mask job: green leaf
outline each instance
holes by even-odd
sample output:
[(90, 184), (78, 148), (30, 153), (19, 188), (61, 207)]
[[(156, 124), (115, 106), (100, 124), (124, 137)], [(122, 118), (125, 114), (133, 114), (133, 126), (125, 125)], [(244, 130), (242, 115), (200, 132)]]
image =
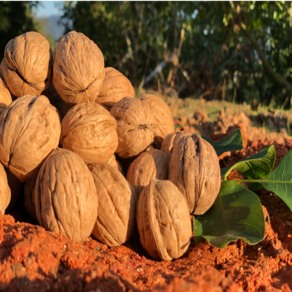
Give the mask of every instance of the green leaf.
[(292, 151), (289, 151), (282, 159), (279, 164), (264, 180), (260, 182), (263, 187), (279, 196), (287, 205), (292, 212)]
[(243, 142), (242, 135), (240, 129), (236, 129), (232, 134), (220, 141), (213, 141), (207, 137), (203, 136), (201, 137), (210, 143), (214, 148), (218, 156), (219, 156), (223, 153), (228, 151), (232, 151), (241, 150), (243, 147)]
[(266, 177), (270, 173), (274, 166), (276, 158), (276, 150), (274, 144), (268, 147), (253, 155), (238, 162), (232, 166), (228, 168), (221, 168), (221, 178), (226, 181), (230, 172), (235, 169), (239, 170), (245, 178), (258, 179), (262, 179)]
[(178, 124), (174, 124), (174, 128), (175, 130), (179, 128), (180, 125)]
[(196, 244), (204, 238), (213, 245), (217, 247), (223, 248), (229, 243), (236, 240), (241, 239), (252, 245), (257, 243), (264, 239), (265, 231), (265, 221), (261, 203), (257, 195), (238, 184), (232, 181), (222, 181), (220, 192), (212, 207), (203, 215), (195, 217), (193, 226), (195, 239)]

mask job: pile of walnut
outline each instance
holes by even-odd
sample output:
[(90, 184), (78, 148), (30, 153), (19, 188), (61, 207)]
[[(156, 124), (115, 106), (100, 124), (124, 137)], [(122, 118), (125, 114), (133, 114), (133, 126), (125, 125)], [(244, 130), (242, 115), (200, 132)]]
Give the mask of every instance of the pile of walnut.
[[(6, 45), (0, 73), (0, 162), (0, 210), (3, 215), (7, 207), (12, 208), (23, 192), (26, 211), (47, 230), (62, 233), (75, 241), (82, 242), (91, 235), (109, 246), (115, 246), (126, 243), (137, 227), (142, 245), (153, 258), (168, 260), (182, 256), (188, 248), (192, 234), (190, 214), (202, 214), (210, 208), (219, 192), (220, 184), (220, 168), (216, 153), (211, 145), (197, 135), (183, 132), (175, 133), (170, 110), (163, 100), (153, 95), (144, 94), (136, 99), (134, 88), (125, 76), (113, 68), (104, 68), (103, 54), (95, 43), (82, 34), (73, 31), (62, 37), (56, 48), (54, 61), (49, 42), (37, 32), (29, 32), (15, 38)], [(26, 185), (22, 193), (22, 182)]]

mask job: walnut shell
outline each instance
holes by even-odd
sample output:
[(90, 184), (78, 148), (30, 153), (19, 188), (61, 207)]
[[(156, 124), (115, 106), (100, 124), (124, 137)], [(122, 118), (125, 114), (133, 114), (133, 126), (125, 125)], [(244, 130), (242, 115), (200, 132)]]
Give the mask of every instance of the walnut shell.
[(37, 176), (26, 181), (24, 187), (24, 205), (26, 210), (30, 215), (32, 217), (35, 219), (37, 219), (35, 206), (35, 188), (36, 184)]
[(36, 32), (27, 32), (9, 41), (6, 46), (4, 52), (4, 58), (1, 63), (1, 70), (8, 88), (9, 88), (10, 92), (17, 97), (21, 97), (25, 95), (32, 95), (39, 96), (44, 89), (48, 88), (51, 83), (52, 74), (53, 54), (48, 40), (40, 34)]
[(12, 98), (10, 93), (3, 78), (0, 77), (0, 115), (1, 115), (8, 105), (12, 102)]
[(84, 35), (84, 34), (71, 31), (61, 38), (56, 48), (55, 55), (55, 59), (53, 69), (53, 84), (63, 100), (70, 106), (81, 103), (95, 102), (101, 89), (105, 75), (103, 54), (96, 44)]
[(187, 132), (182, 131), (180, 132), (174, 132), (167, 135), (163, 141), (162, 145), (161, 146), (161, 151), (162, 151), (167, 155), (168, 159), (170, 159), (173, 148), (175, 143), (177, 143), (182, 136), (190, 136), (191, 134)]
[(166, 180), (168, 179), (168, 171), (169, 161), (165, 153), (157, 149), (152, 149), (143, 153), (136, 159), (134, 161), (130, 166), (127, 173), (127, 179), (134, 188), (138, 197), (145, 186), (146, 186), (150, 183), (151, 179)]
[(204, 214), (213, 204), (219, 192), (221, 183), (220, 167), (218, 158), (213, 146), (196, 134), (181, 137), (179, 141), (174, 145), (170, 159), (169, 172), (169, 180), (174, 183), (186, 198), (190, 212), (199, 215)]
[(117, 70), (108, 66), (105, 70), (105, 76), (102, 87), (96, 102), (102, 105), (109, 110), (120, 100), (125, 97), (131, 98), (135, 98), (135, 91), (130, 81), (121, 73)]
[(187, 250), (192, 236), (192, 231), (191, 222), (186, 201), (183, 196), (174, 184), (166, 180), (163, 181), (152, 179), (148, 186), (144, 188), (138, 200), (137, 211), (137, 223), (141, 244), (150, 255), (155, 259), (169, 260), (178, 258), (184, 254)]
[(122, 173), (123, 176), (124, 174), (124, 170), (122, 165), (116, 158), (114, 154), (110, 159), (109, 158), (108, 164), (117, 169)]
[[(153, 144), (157, 147), (160, 148), (162, 140), (169, 132), (168, 131), (172, 132), (169, 126), (160, 126), (164, 123), (168, 123), (168, 113), (164, 113), (167, 109), (161, 104), (163, 104), (167, 107), (166, 103), (158, 101), (161, 98), (154, 98), (143, 95), (138, 98), (124, 98), (115, 104), (110, 111), (111, 115), (117, 120), (118, 127), (117, 130), (119, 138), (119, 144), (116, 153), (123, 158), (128, 158), (136, 156), (143, 152), (147, 148)], [(154, 109), (156, 103), (158, 107), (162, 107), (162, 110)]]
[(10, 202), (11, 198), (11, 191), (9, 187), (6, 173), (4, 168), (2, 164), (0, 162), (0, 215), (3, 215)]
[(68, 112), (62, 121), (61, 126), (61, 143), (64, 149), (68, 149), (79, 155), (87, 164), (98, 162), (108, 162), (109, 160), (115, 152), (118, 146), (117, 123), (107, 110), (100, 105), (95, 103), (90, 103), (86, 104), (79, 104), (72, 107)]
[(149, 107), (153, 114), (153, 117), (156, 125), (155, 132), (154, 145), (155, 147), (160, 149), (164, 138), (170, 133), (174, 131), (174, 126), (172, 117), (171, 112), (168, 106), (162, 99), (157, 96), (149, 94), (143, 94), (138, 98)]
[(98, 203), (98, 199), (93, 179), (88, 168), (84, 162), (79, 156), (68, 150), (57, 148), (52, 153), (44, 162), (38, 174), (35, 189), (35, 201), (36, 213), (39, 224), (49, 231), (60, 233), (67, 236), (73, 241), (82, 242), (91, 235), (97, 217)]
[(58, 146), (61, 129), (59, 116), (55, 108), (51, 106), (48, 99), (44, 96), (37, 97), (28, 95), (17, 99), (8, 106), (0, 117), (0, 160), (7, 168), (23, 182), (31, 177), (36, 176), (39, 168), (42, 163), (52, 150)]
[(136, 210), (137, 198), (133, 188), (118, 170), (106, 163), (97, 163), (88, 165), (94, 180), (97, 192), (99, 202), (97, 219), (92, 233), (98, 240), (110, 246), (117, 246), (123, 244), (130, 238), (134, 231), (136, 226)]

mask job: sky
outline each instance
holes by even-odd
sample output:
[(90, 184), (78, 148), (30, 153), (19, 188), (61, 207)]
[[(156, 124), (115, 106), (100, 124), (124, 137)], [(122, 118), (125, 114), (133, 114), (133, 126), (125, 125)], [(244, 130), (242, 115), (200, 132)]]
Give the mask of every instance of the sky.
[(61, 8), (64, 2), (65, 1), (40, 1), (38, 6), (34, 9), (33, 10), (36, 15), (37, 18), (47, 17), (53, 15), (62, 15), (62, 11)]

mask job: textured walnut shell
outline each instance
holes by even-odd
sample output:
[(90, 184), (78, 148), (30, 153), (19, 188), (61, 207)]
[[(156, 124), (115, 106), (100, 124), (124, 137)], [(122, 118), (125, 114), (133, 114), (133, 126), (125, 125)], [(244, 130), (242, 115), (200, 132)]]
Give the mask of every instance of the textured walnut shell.
[(194, 134), (189, 136), (184, 136), (174, 145), (171, 156), (169, 168), (169, 180), (175, 184), (185, 197), (188, 203), (189, 211), (197, 215), (204, 214), (213, 204), (219, 192), (221, 183), (220, 171), (220, 167), (217, 155), (212, 145), (198, 135)]
[[(160, 149), (162, 141), (166, 135), (173, 131), (173, 123), (172, 128), (168, 125), (161, 125), (169, 123), (168, 118), (169, 120), (168, 112), (170, 113), (169, 109), (165, 103), (158, 97), (146, 95), (142, 95), (141, 97), (133, 99), (134, 98), (124, 98), (113, 106), (110, 112), (113, 117), (117, 120), (118, 128), (117, 128), (119, 139), (119, 144), (116, 153), (123, 158), (130, 158), (138, 155), (153, 144)], [(161, 107), (161, 110), (155, 108), (155, 104), (159, 107)]]
[(148, 186), (145, 187), (139, 197), (137, 208), (137, 223), (141, 244), (150, 255), (155, 259), (169, 260), (178, 258), (186, 252), (189, 246), (192, 235), (192, 231), (191, 222), (186, 201), (183, 196), (174, 184), (167, 180), (161, 181), (152, 179)]
[(153, 114), (154, 121), (156, 125), (155, 132), (154, 146), (160, 149), (162, 143), (164, 138), (170, 133), (174, 131), (174, 128), (172, 116), (169, 108), (167, 104), (160, 98), (154, 95), (147, 94), (143, 94), (138, 98), (149, 107)]
[(35, 201), (36, 213), (39, 224), (49, 231), (61, 233), (74, 241), (82, 242), (90, 236), (97, 218), (98, 200), (95, 187), (94, 182), (89, 170), (84, 162), (79, 156), (68, 150), (57, 148), (52, 153), (44, 162), (38, 174), (35, 189)]
[(0, 162), (0, 215), (3, 215), (10, 202), (11, 198), (11, 191), (9, 187), (6, 173), (4, 168), (2, 164)]
[(109, 160), (115, 152), (118, 146), (117, 123), (107, 110), (100, 105), (95, 103), (90, 103), (86, 104), (79, 104), (72, 107), (68, 112), (62, 121), (61, 126), (61, 143), (64, 149), (68, 149), (79, 155), (87, 164), (98, 162), (108, 162)]
[(10, 93), (5, 83), (4, 79), (0, 77), (0, 115), (1, 115), (8, 105), (12, 102), (12, 98)]
[(102, 86), (105, 74), (104, 67), (104, 59), (101, 51), (96, 44), (84, 35), (84, 34), (71, 31), (61, 38), (56, 48), (54, 65), (53, 68), (53, 84), (63, 100), (69, 105), (71, 106), (75, 104), (93, 102), (97, 99)]
[(60, 115), (61, 121), (69, 110), (70, 110), (71, 106), (70, 106), (64, 101), (62, 99), (52, 83), (47, 89), (42, 92), (42, 95), (44, 95), (48, 98), (50, 102), (58, 111)]
[(157, 149), (152, 149), (141, 154), (140, 154), (138, 158), (134, 160), (130, 166), (127, 173), (127, 179), (134, 188), (138, 197), (145, 186), (146, 186), (150, 183), (151, 179), (166, 180), (168, 179), (168, 171), (169, 161), (165, 153)]
[(26, 210), (30, 215), (32, 217), (35, 219), (37, 219), (35, 206), (35, 188), (37, 177), (38, 176), (34, 177), (25, 182), (24, 189), (24, 205)]
[(105, 70), (105, 76), (102, 87), (96, 102), (102, 105), (109, 110), (120, 100), (125, 97), (131, 98), (135, 98), (135, 91), (130, 81), (121, 73), (117, 70), (108, 66)]
[(53, 54), (48, 40), (40, 34), (36, 32), (27, 32), (9, 41), (4, 50), (4, 58), (1, 63), (1, 70), (8, 88), (12, 94), (18, 97), (26, 95), (33, 95), (37, 96), (41, 94), (41, 92), (49, 86), (51, 82), (52, 74)]
[(134, 232), (136, 224), (136, 210), (137, 198), (133, 188), (118, 170), (106, 163), (97, 163), (89, 165), (89, 167), (95, 183), (99, 202), (97, 219), (93, 229), (92, 234), (100, 241), (110, 246), (117, 246), (126, 242)]
[(122, 165), (116, 158), (114, 154), (110, 159), (109, 158), (108, 164), (117, 169), (124, 175), (124, 170)]
[(0, 117), (0, 160), (6, 167), (23, 182), (31, 177), (36, 176), (39, 168), (44, 160), (53, 149), (57, 147), (59, 142), (61, 129), (59, 116), (55, 108), (51, 106), (48, 99), (44, 96), (34, 97), (36, 96), (24, 96), (14, 101), (8, 106)]
[(190, 136), (191, 134), (187, 132), (182, 131), (180, 132), (174, 132), (167, 135), (163, 141), (162, 145), (161, 146), (161, 151), (162, 151), (167, 155), (168, 159), (170, 159), (173, 148), (175, 143), (177, 143), (181, 137), (186, 136)]

